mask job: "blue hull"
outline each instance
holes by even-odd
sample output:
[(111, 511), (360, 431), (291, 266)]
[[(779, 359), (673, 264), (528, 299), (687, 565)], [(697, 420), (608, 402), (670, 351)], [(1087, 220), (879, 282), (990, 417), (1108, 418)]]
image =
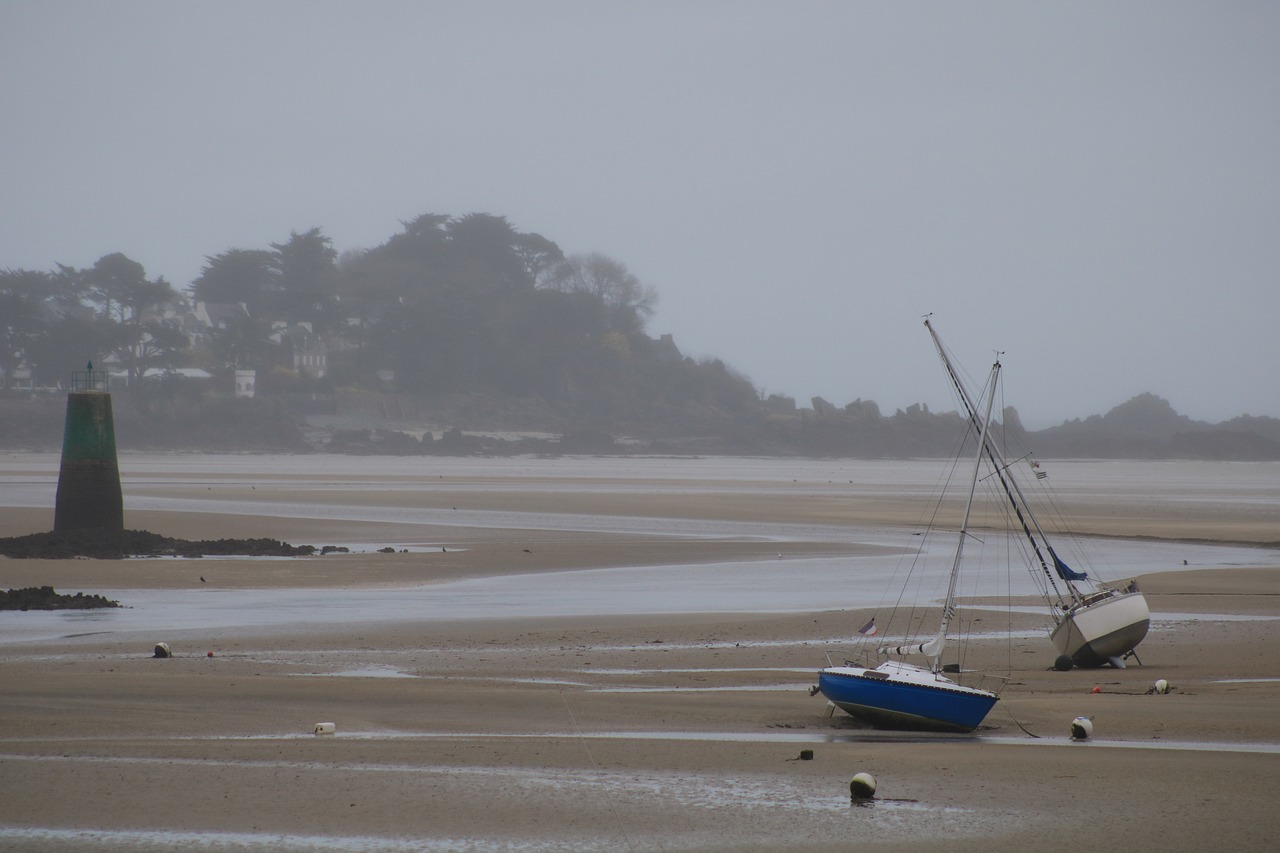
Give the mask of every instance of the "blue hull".
[(851, 715), (880, 727), (968, 732), (980, 725), (997, 700), (996, 695), (980, 691), (969, 691), (957, 686), (915, 684), (850, 674), (821, 671), (819, 675), (819, 689), (826, 698)]

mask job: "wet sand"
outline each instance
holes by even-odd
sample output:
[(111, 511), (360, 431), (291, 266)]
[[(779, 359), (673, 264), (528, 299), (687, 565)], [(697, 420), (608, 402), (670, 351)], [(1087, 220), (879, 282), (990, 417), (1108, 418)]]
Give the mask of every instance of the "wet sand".
[[(682, 615), (472, 621), (460, 623), (393, 622), (184, 635), (170, 659), (152, 659), (150, 646), (106, 634), (0, 646), (0, 848), (18, 850), (262, 849), (416, 850), (847, 850), (863, 844), (879, 850), (1021, 851), (1045, 842), (1097, 849), (1270, 849), (1280, 832), (1273, 801), (1280, 793), (1280, 666), (1280, 568), (1210, 568), (1140, 577), (1156, 620), (1137, 667), (1055, 672), (1047, 638), (983, 639), (965, 665), (1010, 674), (1001, 701), (977, 736), (929, 737), (864, 730), (808, 692), (817, 672), (866, 614), (838, 609), (804, 614)], [(359, 554), (279, 561), (150, 561), (0, 561), (0, 586), (55, 585), (59, 590), (185, 588), (205, 574), (224, 589), (389, 586), (519, 572), (769, 558), (776, 545), (739, 538), (705, 539), (431, 524), (413, 535), (440, 551), (423, 577), (424, 554)], [(827, 495), (641, 494), (589, 484), (578, 494), (475, 485), (439, 496), (362, 495), (368, 502), (740, 521), (855, 520), (910, 525), (921, 511), (913, 495), (856, 501)], [(1191, 488), (1175, 502), (1079, 501), (1097, 533), (1226, 541), (1275, 541), (1275, 514), (1197, 502)], [(186, 539), (268, 536), (301, 543), (404, 541), (403, 525), (274, 516), (126, 510), (126, 525)], [(0, 536), (48, 530), (52, 511), (8, 506), (0, 517)], [(876, 775), (880, 797), (869, 807), (850, 804), (847, 782), (860, 770)], [(126, 488), (126, 495), (197, 496), (208, 487), (154, 482)], [(291, 499), (289, 483), (253, 485), (243, 499)], [(1071, 719), (1092, 716), (1095, 736), (1084, 744), (1068, 740)], [(334, 489), (307, 499), (352, 503), (354, 492)], [(809, 542), (807, 553), (838, 553), (848, 545)], [(1147, 692), (1157, 677), (1175, 685), (1167, 696)], [(320, 721), (335, 723), (336, 736), (310, 734)]]

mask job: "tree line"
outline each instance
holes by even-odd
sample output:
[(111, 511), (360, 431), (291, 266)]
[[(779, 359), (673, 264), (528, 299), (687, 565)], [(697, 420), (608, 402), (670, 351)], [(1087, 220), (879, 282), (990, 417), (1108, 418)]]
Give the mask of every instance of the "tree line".
[[(413, 419), (452, 427), (539, 430), (576, 435), (581, 445), (616, 450), (612, 436), (644, 437), (661, 451), (873, 456), (933, 455), (951, 448), (958, 416), (916, 406), (884, 416), (873, 402), (860, 400), (840, 409), (817, 398), (807, 410), (781, 394), (763, 398), (749, 380), (715, 359), (687, 359), (670, 338), (652, 339), (645, 330), (658, 296), (617, 261), (601, 254), (566, 256), (552, 240), (517, 230), (503, 217), (476, 213), (458, 217), (424, 213), (376, 247), (339, 253), (319, 227), (262, 248), (233, 248), (207, 257), (199, 275), (182, 292), (120, 252), (105, 255), (90, 267), (0, 271), (0, 391), (22, 376), (36, 386), (57, 387), (89, 361), (125, 375), (121, 433), (138, 435), (141, 446), (184, 446), (189, 441), (244, 447), (302, 446), (303, 401), (409, 400)], [(1191, 422), (1144, 394), (1106, 415), (1035, 433), (1038, 450), (1065, 455), (1280, 459), (1280, 420), (1243, 417), (1217, 426)], [(301, 329), (327, 352), (326, 370), (309, 375), (283, 356), (282, 329)], [(219, 378), (211, 389), (142, 381), (150, 371), (198, 367)], [(236, 369), (258, 370), (258, 407), (236, 406), (229, 375)], [(12, 412), (0, 421), (0, 436), (22, 441), (51, 431)], [(1016, 413), (1005, 412), (1005, 423), (1018, 433)]]
[[(25, 369), (36, 385), (56, 385), (88, 361), (115, 366), (133, 384), (153, 368), (200, 367), (218, 376), (238, 367), (285, 375), (294, 386), (314, 390), (366, 388), (420, 396), (467, 393), (534, 399), (596, 425), (692, 410), (739, 413), (759, 402), (752, 383), (715, 360), (694, 361), (681, 356), (672, 341), (649, 339), (645, 330), (658, 296), (616, 260), (600, 254), (568, 255), (542, 235), (517, 231), (504, 217), (477, 212), (459, 217), (423, 213), (377, 247), (338, 253), (320, 228), (310, 228), (264, 248), (233, 248), (207, 257), (199, 275), (182, 293), (162, 278), (149, 279), (142, 264), (118, 252), (102, 257), (92, 267), (0, 271), (0, 365), (5, 389)], [(304, 327), (325, 345), (328, 355), (325, 377), (296, 375), (277, 358), (281, 327)], [(196, 305), (238, 306), (210, 327), (195, 322)]]
[(56, 386), (65, 381), (71, 371), (84, 368), (86, 361), (114, 358), (134, 380), (151, 366), (178, 364), (189, 342), (178, 326), (155, 315), (158, 307), (177, 303), (179, 295), (164, 278), (147, 279), (143, 265), (117, 252), (100, 258), (91, 268), (79, 269), (59, 264), (55, 271), (0, 270), (0, 369), (4, 389), (10, 388), (20, 369), (26, 369), (37, 385)]

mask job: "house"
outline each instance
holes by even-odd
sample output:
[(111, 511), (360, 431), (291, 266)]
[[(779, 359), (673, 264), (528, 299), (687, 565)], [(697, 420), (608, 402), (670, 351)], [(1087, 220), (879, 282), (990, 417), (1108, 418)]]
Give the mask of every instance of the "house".
[(293, 324), (274, 322), (271, 339), (279, 344), (285, 356), (291, 358), (291, 366), (297, 373), (315, 378), (322, 378), (328, 374), (328, 348), (324, 339), (313, 331), (311, 324), (306, 322)]

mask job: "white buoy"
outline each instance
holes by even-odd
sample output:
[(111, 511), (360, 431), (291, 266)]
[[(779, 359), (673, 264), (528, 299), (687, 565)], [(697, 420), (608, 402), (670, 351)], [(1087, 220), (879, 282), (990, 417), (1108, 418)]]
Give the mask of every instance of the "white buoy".
[(1171, 688), (1167, 680), (1163, 679), (1157, 679), (1154, 684), (1154, 692), (1158, 694), (1168, 694)]
[(320, 722), (315, 724), (314, 729), (314, 734), (319, 735), (332, 735), (336, 733), (336, 725), (332, 722)]
[(872, 775), (866, 772), (858, 772), (852, 779), (850, 783), (850, 792), (852, 797), (865, 799), (874, 797), (876, 789), (876, 780)]
[(155, 645), (153, 655), (156, 658), (168, 658), (172, 656), (170, 648), (168, 644), (164, 642), (160, 642)]
[(1092, 721), (1088, 717), (1079, 716), (1072, 721), (1071, 728), (1072, 740), (1086, 740), (1091, 736), (1093, 729)]

